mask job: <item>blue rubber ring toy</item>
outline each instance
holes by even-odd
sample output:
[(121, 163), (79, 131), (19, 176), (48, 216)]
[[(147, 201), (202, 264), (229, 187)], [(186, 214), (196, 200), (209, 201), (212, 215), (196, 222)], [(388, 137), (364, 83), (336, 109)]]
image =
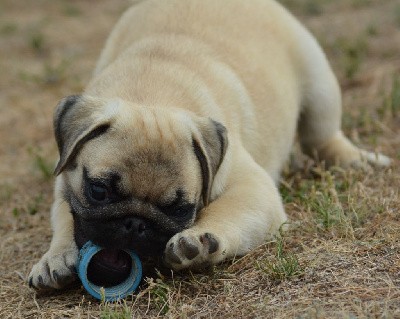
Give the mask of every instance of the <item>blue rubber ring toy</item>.
[(132, 262), (132, 268), (130, 274), (126, 280), (115, 286), (104, 288), (94, 284), (88, 280), (87, 271), (89, 264), (93, 256), (99, 252), (102, 248), (94, 244), (89, 240), (81, 249), (79, 255), (77, 271), (82, 284), (87, 291), (89, 293), (94, 297), (99, 300), (112, 301), (116, 301), (124, 298), (135, 291), (141, 281), (142, 275), (142, 265), (140, 260), (134, 252), (130, 250), (123, 250), (130, 255)]

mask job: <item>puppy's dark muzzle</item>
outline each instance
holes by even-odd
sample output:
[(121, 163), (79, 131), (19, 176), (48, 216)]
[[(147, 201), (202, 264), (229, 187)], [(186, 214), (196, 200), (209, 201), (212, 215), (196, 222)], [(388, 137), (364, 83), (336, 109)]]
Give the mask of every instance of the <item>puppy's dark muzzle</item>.
[(169, 234), (162, 230), (157, 228), (152, 222), (140, 217), (129, 216), (104, 220), (105, 219), (87, 219), (74, 215), (75, 237), (76, 242), (79, 248), (86, 242), (90, 240), (94, 243), (105, 248), (120, 249), (132, 249), (140, 256), (146, 257), (151, 256), (160, 256), (165, 248), (166, 244), (173, 234)]

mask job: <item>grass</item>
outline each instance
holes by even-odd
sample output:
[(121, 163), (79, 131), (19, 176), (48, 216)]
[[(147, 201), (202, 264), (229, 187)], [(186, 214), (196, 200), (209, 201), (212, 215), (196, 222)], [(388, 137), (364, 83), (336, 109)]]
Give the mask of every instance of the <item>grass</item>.
[(18, 27), (17, 24), (13, 23), (9, 22), (11, 23), (5, 23), (0, 26), (0, 34), (3, 36), (9, 36), (13, 35), (18, 31)]
[(394, 10), (393, 12), (394, 14), (394, 19), (396, 24), (400, 29), (400, 5), (397, 5)]
[(256, 266), (269, 278), (273, 280), (281, 281), (286, 279), (289, 280), (293, 277), (299, 276), (303, 273), (304, 269), (300, 264), (297, 257), (291, 252), (287, 252), (284, 248), (284, 239), (282, 231), (281, 231), (279, 236), (276, 239), (276, 252), (274, 258), (267, 258), (261, 261), (256, 261)]
[(377, 36), (379, 32), (378, 27), (376, 24), (372, 23), (371, 23), (366, 27), (365, 31), (366, 35), (367, 35), (371, 37)]
[(131, 319), (132, 317), (132, 312), (128, 305), (127, 305), (126, 301), (121, 301), (116, 303), (102, 302), (101, 307), (100, 305), (101, 310), (100, 315), (100, 319)]
[(32, 197), (23, 205), (15, 207), (12, 210), (12, 215), (16, 218), (20, 217), (23, 214), (34, 215), (39, 212), (39, 210), (43, 208), (44, 197), (43, 194), (39, 193), (39, 194)]
[(301, 207), (306, 212), (307, 220), (305, 220), (296, 227), (303, 232), (310, 234), (317, 234), (326, 238), (346, 238), (350, 240), (359, 239), (361, 234), (363, 234), (366, 224), (370, 219), (378, 216), (386, 211), (385, 205), (376, 198), (371, 198), (365, 195), (365, 190), (362, 185), (361, 180), (367, 180), (372, 177), (373, 172), (353, 171), (347, 171), (334, 167), (330, 170), (326, 171), (322, 168), (318, 166), (303, 174), (299, 180), (297, 175), (286, 179), (281, 186), (281, 192), (289, 205), (295, 205)]
[(79, 17), (82, 13), (79, 8), (75, 6), (68, 3), (65, 3), (63, 10), (64, 14), (69, 17)]
[(353, 0), (352, 2), (352, 6), (355, 8), (360, 8), (365, 7), (370, 5), (372, 1), (370, 0)]
[(396, 17), (397, 1), (339, 0), (334, 1), (290, 0), (282, 1), (312, 29), (324, 43), (333, 43), (326, 51), (343, 86), (344, 114), (344, 131), (356, 142), (371, 150), (375, 147), (395, 160), (391, 168), (358, 170), (325, 169), (322, 163), (314, 163), (306, 159), (298, 165), (292, 165), (283, 176), (280, 189), (290, 221), (287, 231), (274, 241), (265, 243), (244, 257), (228, 261), (202, 273), (162, 273), (145, 279), (137, 293), (118, 303), (108, 303), (95, 301), (78, 285), (63, 291), (39, 294), (28, 288), (25, 281), (31, 267), (48, 248), (51, 236), (48, 212), (52, 201), (53, 166), (49, 159), (54, 151), (51, 123), (51, 116), (57, 101), (78, 86), (75, 76), (87, 83), (104, 40), (127, 1), (98, 0), (95, 7), (91, 2), (78, 0), (73, 2), (43, 0), (39, 6), (32, 2), (1, 1), (2, 18), (7, 11), (7, 19), (0, 28), (2, 71), (0, 75), (2, 90), (0, 111), (0, 318), (301, 318), (400, 318), (400, 221), (399, 217), (400, 205), (400, 99), (399, 54), (386, 55), (386, 51), (398, 53), (399, 24)]
[(400, 76), (396, 71), (391, 77), (391, 87), (385, 92), (383, 97), (379, 103), (376, 104), (379, 106), (372, 108), (362, 108), (356, 112), (353, 109), (352, 112), (344, 112), (342, 120), (342, 125), (345, 131), (349, 131), (357, 129), (360, 136), (364, 136), (368, 138), (368, 143), (373, 146), (377, 146), (377, 135), (381, 134), (383, 129), (387, 129), (385, 123), (388, 121), (399, 118), (400, 114)]
[(147, 283), (149, 284), (150, 290), (149, 288), (150, 296), (151, 298), (160, 315), (164, 315), (168, 313), (170, 307), (169, 306), (169, 296), (168, 298), (170, 287), (165, 283), (164, 283), (162, 279), (158, 278), (155, 281), (150, 278)]
[(38, 72), (33, 73), (24, 71), (21, 71), (19, 74), (20, 79), (26, 82), (39, 84), (43, 86), (55, 86), (60, 84), (66, 80), (68, 67), (70, 66), (70, 62), (66, 59), (56, 62), (51, 62), (45, 61), (40, 69), (42, 69), (40, 73)]
[(45, 43), (45, 36), (40, 32), (34, 32), (30, 37), (29, 42), (31, 47), (35, 52), (39, 53), (43, 52)]
[(34, 168), (38, 171), (41, 177), (45, 180), (49, 180), (49, 179), (54, 177), (53, 170), (54, 172), (54, 164), (42, 155), (40, 150), (38, 149), (28, 148), (28, 152), (33, 158), (33, 164)]
[(400, 75), (396, 73), (393, 77), (392, 83), (392, 87), (391, 91), (384, 104), (384, 106), (388, 111), (391, 117), (398, 117), (400, 114)]
[(338, 38), (336, 45), (342, 53), (342, 63), (344, 71), (345, 77), (349, 80), (353, 80), (359, 71), (364, 60), (368, 49), (368, 42), (365, 38), (365, 34), (363, 34), (355, 38)]
[(1, 184), (0, 185), (0, 203), (3, 203), (11, 199), (12, 195), (14, 191), (14, 186), (7, 183), (3, 183)]

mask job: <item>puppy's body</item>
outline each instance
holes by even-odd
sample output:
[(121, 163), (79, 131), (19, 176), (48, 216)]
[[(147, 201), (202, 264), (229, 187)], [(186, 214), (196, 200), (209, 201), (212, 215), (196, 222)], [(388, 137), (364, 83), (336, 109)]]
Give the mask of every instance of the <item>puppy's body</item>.
[[(72, 276), (71, 267), (76, 264), (77, 249), (73, 232), (82, 231), (85, 237), (105, 245), (111, 240), (113, 247), (130, 246), (127, 239), (143, 236), (164, 250), (166, 264), (176, 269), (216, 263), (231, 257), (244, 254), (264, 241), (267, 235), (275, 233), (286, 219), (282, 203), (275, 184), (291, 149), (297, 128), (303, 150), (310, 155), (316, 155), (327, 163), (358, 164), (364, 159), (380, 165), (387, 165), (389, 159), (359, 150), (344, 137), (340, 130), (341, 100), (339, 87), (322, 51), (312, 36), (279, 4), (268, 0), (229, 0), (225, 1), (203, 0), (144, 0), (130, 8), (116, 25), (102, 53), (93, 78), (82, 96), (67, 99), (60, 103), (55, 119), (55, 132), (61, 155), (57, 169), (58, 177), (52, 214), (54, 236), (49, 250), (31, 272), (30, 283), (37, 287), (60, 287)], [(86, 185), (92, 190), (93, 180), (106, 180), (111, 173), (122, 193), (104, 205), (94, 204), (87, 197)], [(132, 223), (145, 230), (130, 235)], [(173, 212), (165, 213), (171, 202), (178, 203)], [(103, 242), (104, 233), (112, 236)], [(118, 234), (121, 227), (126, 233)]]
[(327, 65), (324, 56), (311, 36), (281, 7), (271, 1), (251, 1), (245, 4), (241, 1), (223, 1), (145, 1), (127, 11), (115, 28), (110, 37), (98, 63), (94, 78), (85, 92), (89, 95), (111, 98), (117, 96), (125, 100), (157, 107), (181, 107), (223, 123), (234, 140), (242, 144), (259, 164), (263, 167), (277, 180), (281, 166), (290, 151), (301, 105), (311, 90), (310, 85), (325, 85), (319, 81), (315, 84), (304, 71), (311, 67), (322, 73), (328, 90), (337, 90), (336, 95), (340, 98), (336, 82)]

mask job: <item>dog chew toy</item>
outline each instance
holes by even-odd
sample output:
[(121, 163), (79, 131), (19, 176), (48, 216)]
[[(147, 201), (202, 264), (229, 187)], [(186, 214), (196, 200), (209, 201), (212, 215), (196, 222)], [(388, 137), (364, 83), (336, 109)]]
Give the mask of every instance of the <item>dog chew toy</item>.
[(142, 275), (142, 265), (140, 260), (136, 254), (130, 250), (125, 250), (105, 249), (94, 244), (89, 240), (80, 250), (77, 269), (78, 275), (85, 289), (94, 297), (100, 300), (111, 301), (116, 301), (124, 298), (135, 291), (141, 281)]

